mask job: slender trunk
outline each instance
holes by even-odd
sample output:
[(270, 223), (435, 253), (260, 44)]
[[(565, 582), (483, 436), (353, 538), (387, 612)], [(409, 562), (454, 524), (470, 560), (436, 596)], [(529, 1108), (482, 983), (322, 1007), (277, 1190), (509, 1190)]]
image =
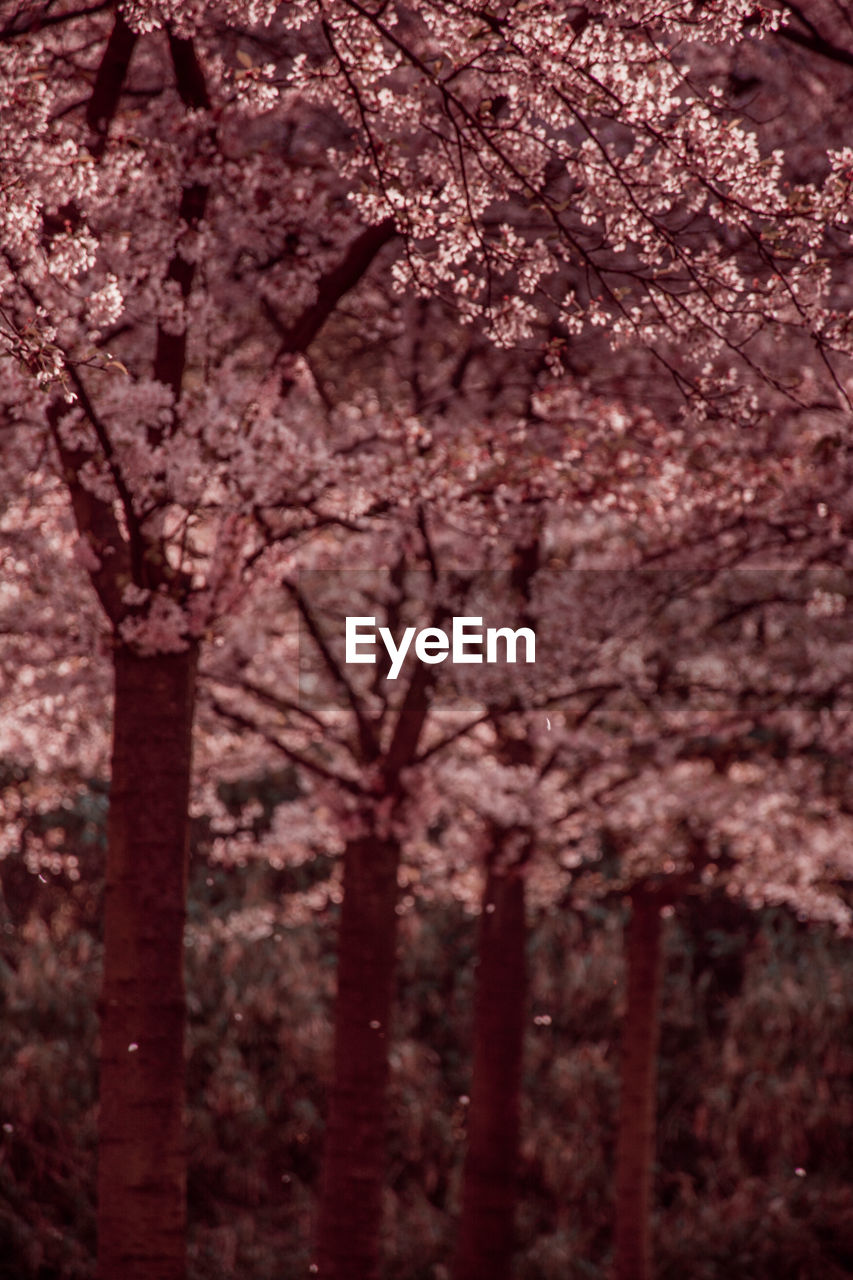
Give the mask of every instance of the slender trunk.
[(344, 892), (338, 944), (338, 989), (335, 1013), (334, 1078), (329, 1104), (317, 1244), (317, 1263), (321, 1280), (376, 1280), (379, 1267), (385, 1161), (386, 1102), (388, 1074), (388, 1040), (395, 981), (397, 878), (399, 849), (395, 841), (364, 837), (349, 841), (344, 856)]
[(614, 1280), (652, 1280), (651, 1214), (653, 1202), (653, 1167), (655, 1155), (657, 1063), (662, 969), (660, 896), (640, 886), (632, 894), (632, 914), (626, 937), (627, 1002), (622, 1034), (620, 1114), (616, 1153), (616, 1190)]
[(104, 971), (101, 1012), (98, 1202), (98, 1276), (100, 1280), (181, 1280), (185, 1275), (186, 1194), (183, 937), (188, 859), (188, 806), (196, 651), (143, 657), (119, 647), (115, 656), (115, 699), (104, 927)]
[(453, 1269), (454, 1280), (506, 1280), (510, 1273), (514, 1242), (514, 1217), (517, 1189), (521, 1080), (526, 1006), (525, 909), (523, 876), (511, 870), (503, 875), (492, 869), (488, 871), (479, 930), (477, 984), (475, 1000), (472, 1086), (468, 1115), (467, 1149), (463, 1175), (462, 1210)]

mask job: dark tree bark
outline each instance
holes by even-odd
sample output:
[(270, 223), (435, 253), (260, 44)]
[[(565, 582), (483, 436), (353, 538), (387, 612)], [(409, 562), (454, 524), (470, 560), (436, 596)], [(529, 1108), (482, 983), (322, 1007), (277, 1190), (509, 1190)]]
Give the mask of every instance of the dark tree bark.
[[(191, 742), (197, 646), (184, 653), (143, 658), (119, 646), (115, 659), (115, 701), (102, 998), (98, 1196), (99, 1280), (182, 1280), (185, 1274), (184, 1025), (183, 954)], [(98, 563), (90, 577), (115, 635), (132, 612), (124, 601), (128, 584), (153, 592), (163, 589), (180, 605), (186, 602), (192, 584), (172, 569), (159, 535), (146, 533), (138, 503), (79, 367), (69, 360), (64, 372), (91, 427), (91, 440), (73, 447), (63, 438), (64, 396), (57, 396), (48, 417), (81, 537)], [(104, 156), (139, 38), (118, 11), (95, 74), (86, 113), (93, 157)], [(279, 357), (306, 349), (343, 295), (356, 284), (395, 229), (389, 221), (361, 233), (321, 285), (320, 300), (306, 311), (280, 346)], [(148, 431), (148, 442), (155, 447), (181, 428), (179, 406), (187, 359), (187, 335), (157, 327), (152, 376), (172, 389), (175, 405), (170, 422)], [(192, 40), (166, 27), (176, 89), (188, 110), (206, 110), (211, 104), (203, 70)], [(177, 211), (178, 230), (196, 228), (205, 216), (209, 191), (203, 183), (187, 181)], [(187, 300), (195, 284), (196, 263), (182, 254), (180, 234), (165, 276)], [(91, 461), (109, 474), (122, 515), (80, 478)], [(169, 502), (164, 477), (152, 477), (164, 485), (161, 503)], [(395, 897), (389, 906), (392, 926), (396, 926)], [(424, 718), (412, 717), (416, 739)], [(382, 1015), (383, 1052), (388, 1015)], [(393, 981), (393, 963), (387, 963), (388, 982)], [(217, 142), (213, 125), (208, 142)]]
[(344, 893), (338, 943), (338, 990), (335, 1015), (334, 1074), (328, 1114), (323, 1180), (317, 1237), (317, 1262), (322, 1280), (374, 1280), (378, 1275), (385, 1165), (389, 1027), (392, 1013), (395, 976), (397, 877), (399, 850), (396, 842), (367, 836), (349, 841), (344, 854)]
[(632, 913), (626, 934), (627, 1001), (622, 1033), (620, 1113), (616, 1152), (616, 1190), (614, 1280), (652, 1280), (651, 1214), (653, 1203), (653, 1169), (655, 1154), (657, 1070), (662, 974), (662, 950), (661, 895), (645, 886), (639, 886), (631, 893)]
[(520, 1102), (526, 1002), (525, 913), (524, 879), (517, 866), (505, 872), (488, 869), (479, 929), (477, 983), (475, 1001), (472, 1085), (468, 1116), (467, 1146), (463, 1177), (462, 1211), (453, 1268), (453, 1280), (508, 1280), (514, 1248), (514, 1215), (517, 1190)]
[[(534, 836), (528, 828), (501, 828), (492, 826), (492, 848), (488, 858), (478, 939), (471, 1088), (460, 1220), (452, 1271), (453, 1280), (509, 1280), (515, 1245), (515, 1213), (518, 1190), (520, 1111), (527, 989), (524, 870), (534, 850)], [(509, 581), (520, 602), (520, 622), (530, 624), (531, 585), (540, 564), (539, 535), (515, 546)], [(500, 742), (499, 756), (506, 765), (531, 766), (535, 755), (529, 737), (506, 733), (500, 710), (492, 709)]]
[(103, 987), (101, 1006), (99, 1160), (98, 1179), (98, 1280), (184, 1280), (186, 1224), (184, 1106), (185, 1102), (183, 940), (188, 854), (191, 735), (197, 653), (192, 647), (181, 653), (142, 657), (122, 647), (115, 653), (115, 698), (105, 906)]
[(108, 129), (116, 114), (132, 56), (138, 37), (127, 24), (122, 15), (118, 12), (94, 80), (91, 97), (87, 105), (86, 120), (93, 133), (92, 153), (97, 159), (102, 156), (106, 147)]
[(388, 1049), (395, 983), (396, 959), (399, 841), (377, 830), (376, 801), (384, 811), (383, 828), (387, 826), (402, 801), (401, 773), (414, 763), (429, 708), (432, 668), (418, 663), (401, 700), (387, 749), (381, 753), (374, 725), (331, 654), (305, 600), (300, 600), (301, 613), (338, 685), (347, 690), (354, 717), (360, 765), (381, 769), (382, 785), (364, 811), (369, 831), (347, 842), (344, 855), (344, 891), (338, 942), (338, 981), (334, 1020), (333, 1080), (330, 1093), (325, 1142), (323, 1176), (316, 1237), (316, 1260), (321, 1280), (375, 1280), (379, 1275), (386, 1152)]

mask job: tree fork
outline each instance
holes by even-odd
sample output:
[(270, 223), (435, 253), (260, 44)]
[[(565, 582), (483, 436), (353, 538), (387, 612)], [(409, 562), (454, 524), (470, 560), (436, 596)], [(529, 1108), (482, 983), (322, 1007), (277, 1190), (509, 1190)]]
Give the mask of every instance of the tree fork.
[(187, 878), (189, 822), (187, 808), (191, 761), (191, 730), (198, 648), (192, 646), (183, 652), (143, 657), (122, 646), (115, 652), (115, 699), (106, 881), (103, 984), (101, 1003), (98, 1201), (98, 1280), (185, 1280), (186, 1189), (183, 935)]

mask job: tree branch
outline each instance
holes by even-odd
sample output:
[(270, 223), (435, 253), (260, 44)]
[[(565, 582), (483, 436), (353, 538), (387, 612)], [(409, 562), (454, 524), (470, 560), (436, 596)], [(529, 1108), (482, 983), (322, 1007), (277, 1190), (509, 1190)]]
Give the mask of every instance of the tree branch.
[(794, 3), (786, 2), (782, 4), (806, 29), (805, 33), (788, 26), (781, 26), (777, 32), (778, 36), (809, 51), (845, 66), (853, 67), (853, 53), (846, 49), (827, 40), (801, 10), (800, 6)]
[(356, 782), (316, 762), (309, 757), (286, 746), (272, 733), (241, 713), (233, 711), (224, 706), (214, 695), (209, 702), (215, 713), (238, 728), (243, 728), (257, 735), (292, 762), (321, 778), (357, 795), (361, 795), (361, 790)]
[[(191, 110), (208, 110), (211, 104), (203, 72), (191, 40), (176, 36), (170, 31), (168, 36), (170, 51), (175, 72), (177, 90), (184, 105)], [(176, 406), (180, 396), (186, 364), (187, 335), (185, 326), (177, 333), (168, 331), (158, 324), (153, 371), (154, 378), (172, 390)], [(195, 229), (204, 217), (208, 196), (208, 185), (193, 181), (183, 188), (178, 214), (180, 222), (188, 229)], [(183, 301), (189, 297), (196, 269), (196, 262), (186, 259), (178, 247), (169, 264), (165, 279), (177, 284)], [(153, 444), (159, 443), (161, 432), (148, 433)]]
[(42, 12), (32, 15), (25, 25), (15, 26), (16, 22), (22, 15), (16, 12), (0, 31), (0, 39), (6, 40), (37, 33), (44, 29), (100, 13), (112, 7), (112, 0), (102, 0), (102, 2), (76, 10), (51, 15), (46, 12), (47, 6)]
[(389, 217), (381, 223), (367, 228), (351, 243), (342, 260), (319, 281), (317, 301), (310, 306), (289, 326), (284, 325), (268, 302), (264, 302), (266, 312), (282, 337), (276, 356), (276, 362), (288, 355), (301, 354), (307, 350), (346, 293), (356, 286), (366, 273), (378, 253), (397, 233), (393, 220)]
[(337, 685), (343, 689), (355, 718), (358, 732), (358, 741), (363, 764), (370, 764), (376, 760), (378, 753), (378, 745), (373, 725), (368, 717), (356, 692), (333, 655), (322, 632), (313, 616), (303, 595), (292, 583), (284, 580), (282, 584), (292, 595), (310, 635), (316, 646), (327, 669)]
[(108, 131), (116, 112), (134, 48), (138, 37), (127, 24), (122, 14), (118, 13), (97, 71), (93, 88), (86, 110), (86, 120), (95, 137), (91, 149), (95, 158), (100, 158), (105, 150)]
[(78, 533), (98, 562), (96, 567), (87, 567), (91, 582), (108, 617), (115, 627), (125, 612), (120, 580), (124, 579), (129, 585), (133, 578), (130, 549), (122, 534), (110, 504), (95, 496), (81, 481), (80, 472), (90, 457), (86, 451), (71, 448), (62, 441), (60, 425), (66, 405), (57, 397), (47, 409), (47, 418), (71, 501)]

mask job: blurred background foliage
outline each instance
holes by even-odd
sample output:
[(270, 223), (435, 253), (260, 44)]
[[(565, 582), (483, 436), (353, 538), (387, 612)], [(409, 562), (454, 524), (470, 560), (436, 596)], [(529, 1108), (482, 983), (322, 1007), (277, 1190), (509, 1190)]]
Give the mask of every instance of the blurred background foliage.
[[(660, 1069), (655, 1231), (659, 1279), (839, 1280), (853, 1273), (853, 968), (849, 942), (776, 909), (755, 913), (721, 895), (684, 901), (668, 918)], [(194, 1280), (288, 1280), (308, 1274), (314, 1203), (319, 1178), (335, 966), (335, 895), (319, 893), (335, 864), (323, 856), (294, 868), (274, 869), (260, 860), (231, 867), (216, 861), (210, 823), (195, 821), (186, 955), (189, 1010), (190, 1277)], [(82, 1280), (93, 1275), (97, 1004), (106, 789), (93, 782), (24, 825), (20, 847), (0, 861), (0, 1024), (0, 1280)], [(612, 1233), (612, 1168), (618, 1106), (618, 1050), (623, 998), (622, 907), (603, 903), (579, 912), (567, 900), (530, 921), (530, 996), (516, 1273), (519, 1280), (606, 1280)], [(448, 1274), (465, 1136), (476, 922), (458, 902), (417, 900), (401, 919), (398, 1011), (394, 1045), (385, 1257), (387, 1280), (440, 1280)], [(237, 814), (249, 805), (260, 835), (276, 806), (294, 796), (294, 779), (286, 772), (224, 788), (219, 798)], [(31, 842), (57, 854), (51, 869), (33, 861)]]

